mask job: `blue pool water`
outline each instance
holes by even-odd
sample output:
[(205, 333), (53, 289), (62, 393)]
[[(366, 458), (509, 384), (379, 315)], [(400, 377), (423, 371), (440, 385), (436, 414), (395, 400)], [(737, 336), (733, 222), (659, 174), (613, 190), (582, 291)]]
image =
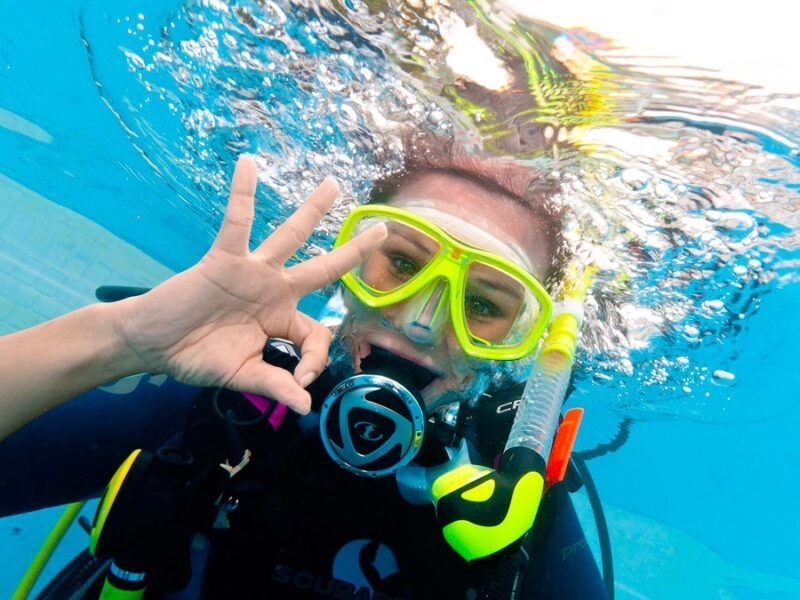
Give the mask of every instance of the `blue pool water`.
[[(795, 551), (800, 525), (794, 513), (800, 486), (800, 447), (794, 442), (800, 422), (800, 379), (792, 348), (800, 330), (797, 211), (800, 176), (798, 110), (792, 99), (686, 68), (679, 76), (636, 68), (640, 64), (603, 42), (601, 34), (530, 22), (539, 57), (566, 40), (586, 84), (581, 97), (556, 106), (551, 121), (587, 128), (577, 146), (534, 159), (564, 175), (581, 238), (576, 251), (601, 263), (604, 269), (587, 310), (593, 322), (585, 332), (570, 405), (587, 408), (577, 450), (586, 452), (608, 516), (615, 561), (618, 598), (800, 598), (800, 571)], [(325, 173), (333, 172), (356, 202), (371, 181), (398, 158), (381, 144), (397, 122), (436, 123), (444, 130), (463, 128), (503, 148), (491, 128), (459, 112), (444, 89), (454, 76), (436, 35), (445, 37), (445, 19), (408, 10), (371, 11), (359, 3), (342, 3), (338, 12), (301, 3), (237, 3), (157, 1), (105, 3), (62, 0), (22, 11), (5, 1), (0, 7), (0, 334), (27, 326), (93, 301), (93, 290), (100, 284), (152, 285), (198, 260), (214, 236), (235, 157), (244, 150), (258, 156), (263, 185), (259, 193), (259, 234), (266, 234)], [(52, 510), (0, 519), (0, 598), (8, 597), (58, 511)], [(76, 528), (55, 558), (49, 574), (86, 543)], [(575, 501), (590, 533), (592, 524), (587, 499), (579, 493)], [(541, 89), (572, 96), (544, 78)], [(614, 440), (625, 442), (612, 452), (597, 451)], [(497, 31), (483, 25), (476, 30), (489, 40)], [(329, 244), (331, 232), (321, 231), (315, 243)]]

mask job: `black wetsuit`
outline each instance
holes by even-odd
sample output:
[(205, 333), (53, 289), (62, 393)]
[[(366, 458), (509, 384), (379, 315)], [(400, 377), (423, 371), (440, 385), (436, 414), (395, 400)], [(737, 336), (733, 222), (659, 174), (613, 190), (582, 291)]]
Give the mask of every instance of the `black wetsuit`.
[[(469, 598), (471, 589), (480, 589), (507, 576), (506, 571), (524, 569), (524, 598), (607, 598), (601, 577), (564, 486), (556, 484), (544, 497), (531, 538), (524, 551), (519, 549), (469, 564), (448, 547), (436, 522), (433, 506), (414, 506), (401, 499), (394, 478), (367, 479), (354, 476), (335, 465), (325, 453), (316, 430), (301, 431), (305, 423), (290, 413), (276, 431), (265, 421), (240, 429), (241, 443), (252, 451), (253, 459), (225, 492), (235, 495), (238, 507), (202, 527), (211, 543), (203, 564), (196, 564), (190, 589), (203, 589), (203, 598)], [(124, 396), (108, 397), (109, 391), (97, 390), (53, 410), (0, 444), (0, 513), (7, 514), (96, 495), (129, 451), (140, 446), (156, 448), (185, 426), (184, 414), (191, 414), (186, 432), (169, 442), (181, 444), (203, 460), (203, 453), (214, 454), (214, 438), (220, 445), (224, 436), (204, 414), (208, 402), (198, 399), (198, 391), (169, 381), (144, 379)], [(514, 415), (514, 398), (481, 403), (481, 409), (495, 415), (472, 420), (493, 431), (491, 443), (475, 449), (489, 461), (500, 450)], [(195, 590), (174, 597), (198, 597)]]

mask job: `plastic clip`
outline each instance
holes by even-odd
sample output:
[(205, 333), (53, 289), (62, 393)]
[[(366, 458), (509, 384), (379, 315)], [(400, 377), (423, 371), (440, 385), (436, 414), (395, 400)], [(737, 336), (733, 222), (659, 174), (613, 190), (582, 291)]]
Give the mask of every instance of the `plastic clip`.
[(251, 453), (249, 449), (245, 449), (242, 460), (241, 459), (240, 463), (234, 466), (230, 465), (228, 461), (225, 463), (218, 465), (228, 473), (230, 478), (232, 478), (236, 475), (250, 463)]
[(557, 431), (547, 465), (545, 481), (546, 487), (559, 482), (563, 481), (567, 469), (584, 411), (582, 408), (574, 408), (567, 411)]

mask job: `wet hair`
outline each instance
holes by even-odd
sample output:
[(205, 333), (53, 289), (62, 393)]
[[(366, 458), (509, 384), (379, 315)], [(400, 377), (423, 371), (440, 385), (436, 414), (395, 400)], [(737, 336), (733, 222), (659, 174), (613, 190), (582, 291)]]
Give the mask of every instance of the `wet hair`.
[(483, 188), (491, 195), (503, 197), (521, 206), (530, 213), (532, 226), (539, 226), (548, 250), (548, 269), (545, 284), (549, 290), (561, 279), (567, 255), (563, 234), (563, 210), (554, 199), (561, 188), (555, 180), (546, 178), (535, 166), (512, 158), (491, 156), (466, 150), (451, 137), (446, 139), (430, 134), (418, 134), (403, 136), (404, 160), (401, 169), (375, 182), (368, 198), (368, 203), (387, 203), (404, 186), (426, 174), (439, 173), (467, 180)]

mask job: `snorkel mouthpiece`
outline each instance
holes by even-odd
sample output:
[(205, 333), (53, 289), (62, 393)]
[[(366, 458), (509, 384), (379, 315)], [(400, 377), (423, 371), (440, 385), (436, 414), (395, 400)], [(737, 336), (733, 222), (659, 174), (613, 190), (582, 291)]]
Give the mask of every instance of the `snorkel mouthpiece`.
[(511, 452), (505, 452), (497, 470), (476, 465), (465, 465), (438, 478), (432, 488), (432, 495), (445, 539), (456, 552), (468, 561), (488, 556), (514, 543), (532, 528), (544, 488), (545, 461), (539, 454), (526, 448), (516, 448)]
[(361, 363), (361, 372), (344, 380), (331, 391), (323, 403), (320, 415), (320, 433), (324, 447), (333, 460), (343, 468), (357, 475), (369, 477), (379, 477), (392, 474), (415, 459), (422, 445), (426, 415), (420, 391), (436, 377), (426, 369), (376, 347)]

